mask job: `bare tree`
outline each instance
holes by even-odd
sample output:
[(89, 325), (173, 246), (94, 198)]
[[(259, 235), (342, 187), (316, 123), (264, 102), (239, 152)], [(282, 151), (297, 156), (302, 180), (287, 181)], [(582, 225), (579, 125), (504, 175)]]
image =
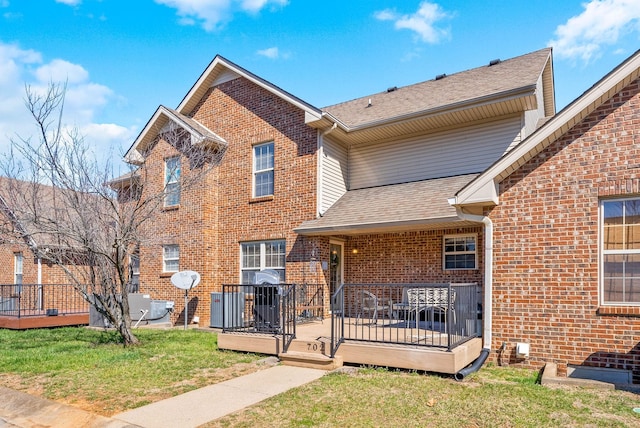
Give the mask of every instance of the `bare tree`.
[[(66, 130), (62, 125), (65, 90), (64, 85), (50, 84), (47, 91), (41, 95), (28, 86), (26, 90), (26, 105), (38, 128), (38, 139), (13, 138), (11, 151), (1, 164), (5, 178), (1, 180), (0, 193), (3, 211), (9, 216), (10, 221), (5, 223), (3, 232), (16, 234), (28, 244), (37, 257), (62, 269), (68, 279), (89, 303), (116, 328), (126, 345), (135, 345), (139, 341), (132, 332), (128, 296), (132, 275), (130, 267), (131, 256), (136, 255), (138, 246), (155, 233), (149, 221), (161, 206), (168, 193), (179, 191), (174, 188), (145, 188), (146, 176), (144, 167), (134, 167), (126, 174), (114, 179), (112, 162), (99, 162), (84, 138), (75, 130)], [(197, 183), (221, 155), (220, 150), (192, 143), (188, 131), (169, 123), (159, 134), (189, 160), (191, 174), (180, 182), (180, 187), (184, 189)]]

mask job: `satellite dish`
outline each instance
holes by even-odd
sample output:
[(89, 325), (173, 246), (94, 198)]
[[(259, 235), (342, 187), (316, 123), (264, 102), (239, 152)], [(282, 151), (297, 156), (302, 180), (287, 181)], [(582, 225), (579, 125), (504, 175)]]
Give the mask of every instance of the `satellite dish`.
[(197, 272), (189, 270), (174, 273), (171, 278), (171, 281), (174, 286), (180, 289), (187, 290), (187, 291), (193, 288), (199, 284), (200, 280), (200, 274)]

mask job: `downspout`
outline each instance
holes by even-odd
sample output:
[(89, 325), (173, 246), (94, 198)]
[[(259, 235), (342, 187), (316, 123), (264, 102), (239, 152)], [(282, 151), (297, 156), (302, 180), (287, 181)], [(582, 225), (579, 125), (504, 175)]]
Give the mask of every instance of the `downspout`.
[[(468, 375), (480, 369), (488, 357), (491, 351), (492, 335), (492, 284), (493, 278), (492, 274), (493, 270), (493, 224), (491, 220), (488, 216), (476, 215), (465, 213), (462, 207), (455, 205), (456, 211), (459, 218), (470, 221), (483, 223), (484, 227), (484, 261), (485, 265), (484, 280), (483, 326), (483, 348), (479, 356), (472, 364), (455, 374), (455, 379), (460, 382)], [(450, 204), (454, 205), (455, 199), (449, 200)]]
[(42, 310), (44, 309), (43, 303), (42, 276), (42, 260), (39, 254), (37, 257), (37, 273), (38, 295), (38, 308)]

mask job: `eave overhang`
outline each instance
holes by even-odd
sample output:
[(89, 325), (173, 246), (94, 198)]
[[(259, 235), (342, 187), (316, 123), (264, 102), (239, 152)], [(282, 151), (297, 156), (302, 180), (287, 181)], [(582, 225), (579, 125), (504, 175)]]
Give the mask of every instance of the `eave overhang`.
[(336, 129), (332, 133), (332, 137), (348, 145), (353, 145), (394, 138), (400, 135), (408, 135), (427, 132), (438, 129), (456, 126), (460, 124), (486, 120), (501, 116), (521, 114), (525, 111), (537, 109), (536, 85), (529, 85), (522, 87), (474, 99), (429, 109), (355, 126), (350, 126), (327, 112), (323, 112), (321, 118), (306, 121), (309, 126), (321, 129), (327, 129), (337, 123)]
[(144, 162), (144, 152), (149, 147), (168, 124), (172, 123), (188, 132), (191, 137), (191, 144), (194, 146), (200, 145), (208, 147), (214, 147), (220, 149), (226, 147), (227, 143), (224, 139), (195, 120), (166, 107), (161, 105), (158, 108), (134, 142), (124, 158), (126, 162), (138, 165)]
[(466, 206), (495, 205), (499, 204), (498, 185), (511, 174), (536, 156), (552, 143), (560, 138), (576, 125), (625, 87), (640, 77), (640, 49), (630, 57), (595, 84), (548, 121), (527, 138), (498, 160), (480, 175), (458, 191), (451, 203), (455, 206)]
[(477, 226), (477, 224), (469, 221), (462, 220), (456, 216), (436, 218), (428, 218), (400, 221), (388, 222), (355, 224), (339, 225), (327, 227), (315, 227), (311, 226), (307, 227), (304, 223), (299, 227), (294, 229), (297, 234), (308, 236), (334, 236), (343, 235), (347, 236), (354, 235), (370, 234), (395, 233), (414, 231), (468, 227)]

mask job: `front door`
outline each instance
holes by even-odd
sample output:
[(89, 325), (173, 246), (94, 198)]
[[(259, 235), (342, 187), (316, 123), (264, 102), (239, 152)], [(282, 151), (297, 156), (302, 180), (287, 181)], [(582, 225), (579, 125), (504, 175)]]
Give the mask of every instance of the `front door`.
[[(333, 298), (335, 292), (343, 282), (343, 247), (342, 243), (332, 241), (330, 244), (330, 294)], [(332, 312), (342, 307), (341, 302), (334, 302), (332, 298), (331, 307)]]

